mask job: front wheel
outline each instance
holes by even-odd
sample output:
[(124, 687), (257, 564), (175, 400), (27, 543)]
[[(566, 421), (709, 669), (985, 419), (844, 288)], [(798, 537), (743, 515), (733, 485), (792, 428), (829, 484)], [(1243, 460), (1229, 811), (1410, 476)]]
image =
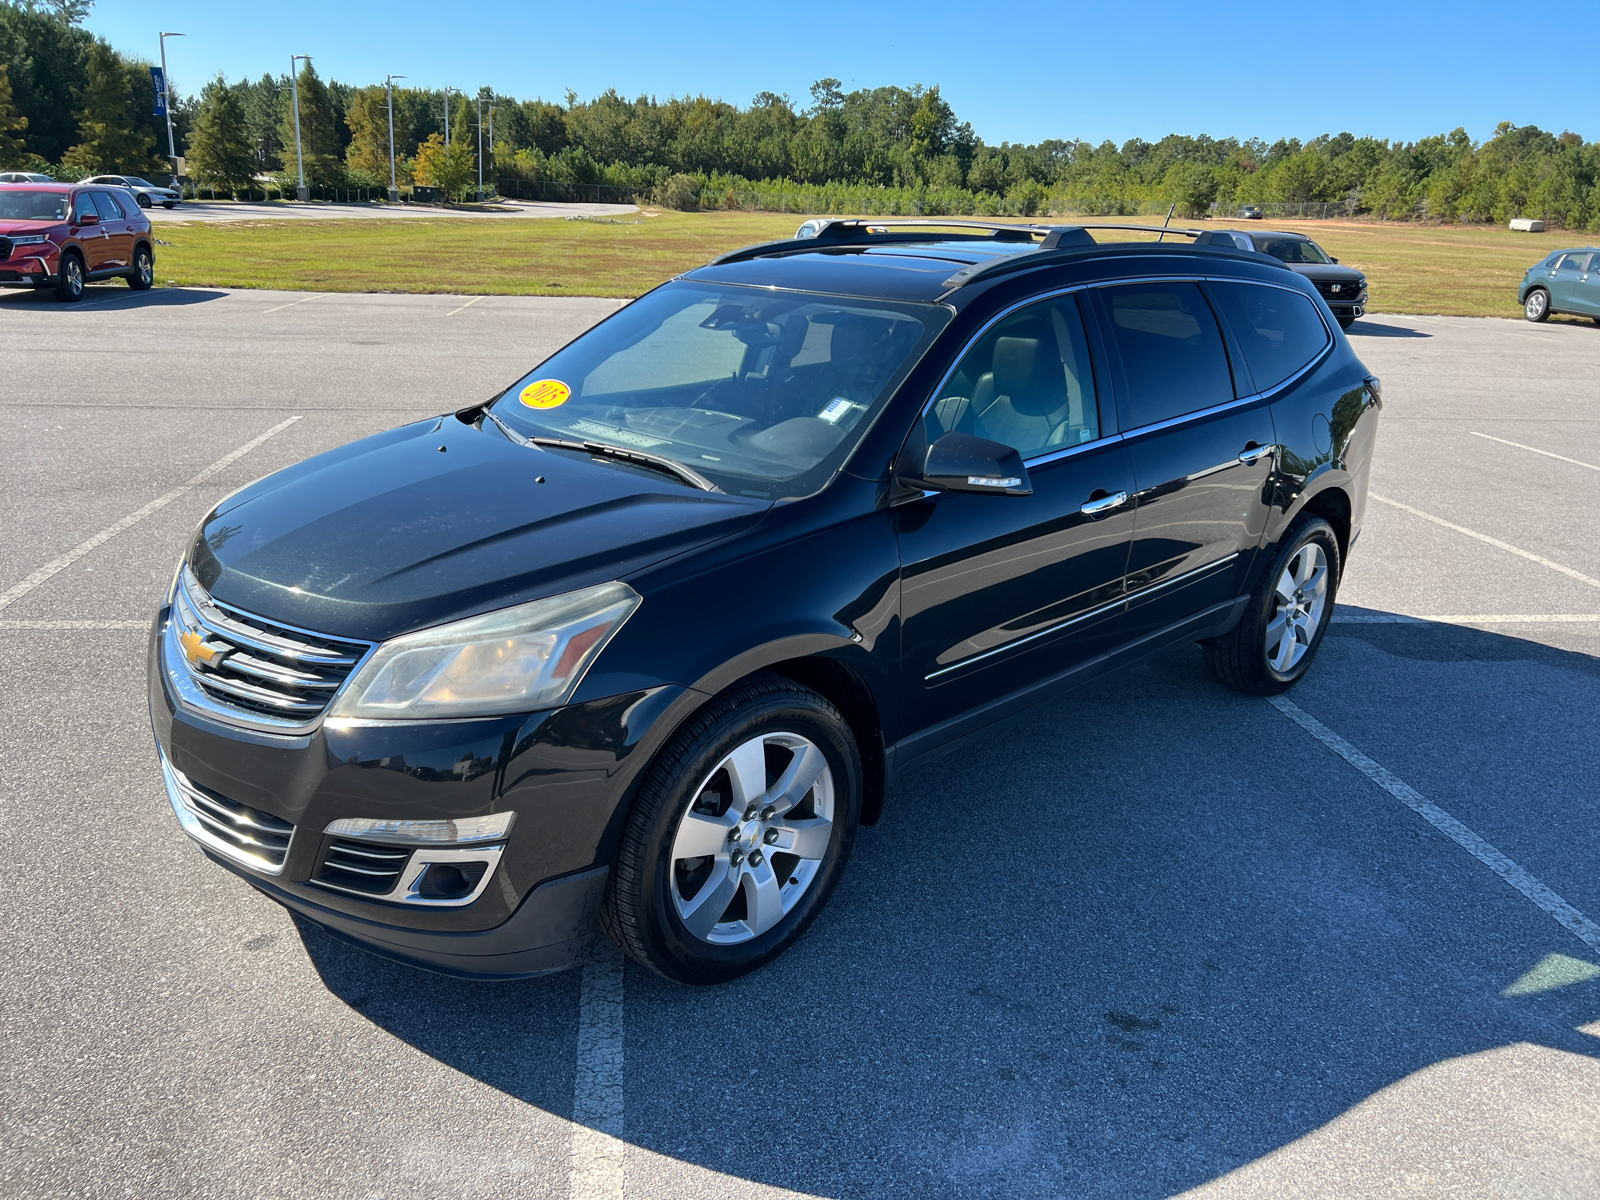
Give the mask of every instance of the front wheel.
[(153, 259), (151, 251), (147, 247), (141, 246), (135, 252), (132, 273), (126, 277), (128, 285), (131, 289), (138, 291), (148, 290), (153, 285)]
[(1304, 676), (1314, 659), (1330, 621), (1342, 566), (1338, 542), (1331, 526), (1322, 518), (1307, 514), (1297, 519), (1284, 537), (1274, 561), (1258, 582), (1239, 624), (1231, 633), (1203, 644), (1207, 662), (1221, 682), (1237, 690), (1258, 695), (1272, 695), (1286, 691)]
[(163, 208), (170, 210), (176, 207), (176, 202), (163, 202)]
[(1546, 321), (1551, 313), (1549, 292), (1541, 288), (1536, 288), (1528, 293), (1524, 303), (1525, 318), (1531, 322), (1538, 323)]
[(1356, 318), (1353, 316), (1336, 315), (1336, 319), (1342, 330), (1348, 330), (1354, 323)]
[(849, 727), (836, 708), (818, 693), (779, 676), (757, 675), (720, 695), (689, 720), (650, 768), (631, 811), (608, 882), (601, 922), (607, 934), (637, 961), (668, 978), (693, 985), (731, 980), (773, 959), (795, 941), (821, 909), (843, 871), (859, 820), (862, 788), (859, 752)]
[(55, 283), (55, 292), (57, 299), (63, 302), (75, 302), (82, 298), (85, 285), (84, 266), (76, 252), (69, 251), (62, 255), (58, 274)]
[(141, 209), (149, 209), (152, 203), (149, 197), (144, 194), (140, 193), (136, 195), (136, 202)]

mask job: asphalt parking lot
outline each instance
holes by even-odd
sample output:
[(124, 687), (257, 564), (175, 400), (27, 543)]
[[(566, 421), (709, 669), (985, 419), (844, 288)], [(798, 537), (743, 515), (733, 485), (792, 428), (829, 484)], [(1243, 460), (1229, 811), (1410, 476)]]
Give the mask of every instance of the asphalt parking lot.
[(144, 707), (144, 633), (193, 524), (222, 496), (255, 477), (361, 435), (482, 398), (618, 304), (609, 300), (158, 290), (138, 295), (113, 285), (71, 308), (29, 293), (0, 293), (4, 519), (0, 524), (0, 738), (8, 777), (1, 824), (0, 1189), (6, 1196), (709, 1197), (1444, 1196), (1600, 1196), (1600, 730), (1600, 326), (1380, 315), (1352, 330), (1358, 352), (1387, 386), (1371, 505), (1320, 660), (1284, 709), (1221, 689), (1187, 646), (1094, 686), (908, 779), (858, 845), (841, 890), (802, 943), (767, 970), (715, 991), (678, 988), (601, 952), (585, 972), (510, 984), (471, 984), (400, 968), (328, 940), (207, 862), (179, 831), (161, 787)]

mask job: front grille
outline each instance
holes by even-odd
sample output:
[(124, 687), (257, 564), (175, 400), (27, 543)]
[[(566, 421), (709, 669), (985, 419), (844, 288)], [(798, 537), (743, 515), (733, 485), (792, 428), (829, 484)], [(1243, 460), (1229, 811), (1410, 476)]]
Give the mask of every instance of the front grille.
[(213, 600), (187, 566), (182, 571), (172, 607), (174, 649), (192, 679), (208, 699), (227, 710), (268, 717), (294, 725), (307, 725), (321, 716), (340, 687), (373, 649), (372, 644), (314, 634), (255, 616)]
[(245, 805), (191, 780), (175, 768), (167, 766), (182, 802), (208, 837), (201, 839), (221, 853), (273, 872), (282, 868), (294, 828), (293, 824), (279, 817)]
[(1359, 283), (1340, 281), (1336, 282), (1318, 281), (1316, 285), (1319, 291), (1329, 303), (1353, 303), (1363, 290)]
[(0, 261), (8, 260), (12, 255), (14, 247), (14, 243), (8, 238), (0, 236)]
[(386, 896), (395, 891), (413, 852), (407, 849), (336, 839), (331, 844), (312, 882), (340, 890), (376, 896)]

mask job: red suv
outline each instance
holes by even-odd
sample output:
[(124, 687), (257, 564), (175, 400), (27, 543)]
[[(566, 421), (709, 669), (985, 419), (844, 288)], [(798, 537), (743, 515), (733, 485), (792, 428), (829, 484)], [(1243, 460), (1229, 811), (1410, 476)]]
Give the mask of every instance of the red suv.
[(81, 299), (86, 282), (121, 275), (135, 291), (149, 289), (153, 284), (154, 264), (152, 225), (126, 189), (55, 184), (0, 184), (0, 286), (54, 287), (58, 299), (69, 302)]

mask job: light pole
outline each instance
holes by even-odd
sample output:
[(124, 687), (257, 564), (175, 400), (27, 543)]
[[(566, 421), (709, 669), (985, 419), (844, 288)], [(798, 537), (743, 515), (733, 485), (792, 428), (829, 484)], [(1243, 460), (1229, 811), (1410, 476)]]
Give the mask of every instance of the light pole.
[(182, 188), (179, 182), (179, 166), (176, 154), (171, 107), (171, 97), (165, 53), (165, 39), (170, 36), (186, 36), (182, 33), (160, 32), (159, 36), (162, 67), (163, 104), (169, 143), (169, 156), (172, 160), (174, 189)]
[(478, 140), (477, 159), (478, 174), (477, 199), (481, 205), (483, 197), (483, 127), (482, 94), (480, 90), (477, 100), (477, 136)]
[(497, 106), (491, 105), (488, 110), (489, 130), (489, 160), (492, 168), (495, 162), (494, 155), (494, 137), (493, 116)]
[(304, 202), (309, 201), (309, 190), (305, 183), (298, 102), (297, 77), (295, 63), (300, 60), (310, 61), (310, 56), (300, 55), (291, 55), (291, 64), (292, 103), (293, 107), (296, 144), (298, 182), (297, 193), (297, 200)]
[(443, 89), (444, 101), (444, 145), (448, 149), (450, 142), (450, 133), (451, 117), (449, 96), (454, 89), (448, 86)]
[(386, 76), (386, 82), (389, 134), (389, 152), (391, 172), (391, 183), (389, 191), (389, 201), (398, 202), (400, 198), (396, 177), (392, 88), (392, 82), (396, 79), (406, 78), (404, 75), (392, 75)]

